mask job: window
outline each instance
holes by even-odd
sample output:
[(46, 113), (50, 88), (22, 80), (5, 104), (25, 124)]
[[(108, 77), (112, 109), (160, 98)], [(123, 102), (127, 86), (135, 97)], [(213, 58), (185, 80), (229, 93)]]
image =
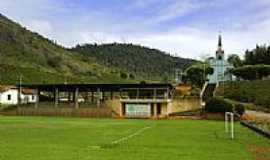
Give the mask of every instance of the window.
[(34, 94), (33, 96), (32, 94), (32, 100), (36, 99), (35, 98)]
[(11, 94), (7, 95), (7, 100), (10, 101), (11, 99), (11, 95), (9, 95)]

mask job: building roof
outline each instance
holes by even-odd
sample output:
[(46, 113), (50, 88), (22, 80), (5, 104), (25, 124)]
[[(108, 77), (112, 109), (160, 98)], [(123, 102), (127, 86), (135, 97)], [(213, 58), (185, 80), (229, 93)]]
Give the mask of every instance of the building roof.
[(8, 85), (0, 85), (0, 93), (6, 92), (7, 91), (11, 89), (16, 89), (16, 86)]
[(31, 94), (29, 95), (35, 94), (35, 90), (26, 88), (23, 88), (22, 91), (23, 94), (29, 94), (27, 95)]
[(174, 87), (170, 84), (164, 83), (139, 83), (137, 84), (26, 84), (20, 85), (24, 88), (33, 89), (38, 89), (41, 91), (53, 91), (57, 88), (60, 91), (74, 91), (77, 87), (79, 90), (80, 91), (97, 91), (98, 89), (101, 91), (119, 91), (126, 88), (130, 88), (149, 89), (156, 88), (160, 89), (161, 88), (167, 89), (171, 89)]

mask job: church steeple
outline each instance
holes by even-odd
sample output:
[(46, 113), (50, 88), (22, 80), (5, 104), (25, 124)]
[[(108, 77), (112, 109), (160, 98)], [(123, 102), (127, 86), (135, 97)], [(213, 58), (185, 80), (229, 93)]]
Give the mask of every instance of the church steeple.
[(218, 39), (218, 48), (216, 52), (216, 58), (220, 60), (224, 58), (224, 52), (222, 44), (222, 38), (221, 34), (219, 34)]
[(219, 33), (218, 42), (218, 47), (221, 47), (222, 49), (222, 38), (220, 34)]

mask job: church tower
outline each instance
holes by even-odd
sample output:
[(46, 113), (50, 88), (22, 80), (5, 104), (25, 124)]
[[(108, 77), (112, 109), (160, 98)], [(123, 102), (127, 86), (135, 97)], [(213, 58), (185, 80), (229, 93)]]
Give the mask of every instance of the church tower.
[(222, 38), (221, 34), (219, 34), (218, 39), (218, 44), (217, 49), (215, 54), (216, 57), (210, 61), (210, 64), (214, 71), (212, 75), (208, 75), (209, 83), (212, 84), (219, 84), (219, 82), (223, 82), (233, 80), (232, 74), (229, 71), (229, 70), (234, 67), (229, 63), (228, 62), (225, 58), (225, 54), (223, 48), (222, 42)]
[(219, 60), (224, 60), (224, 52), (222, 44), (222, 39), (221, 35), (219, 35), (218, 40), (218, 47), (216, 53), (216, 59)]

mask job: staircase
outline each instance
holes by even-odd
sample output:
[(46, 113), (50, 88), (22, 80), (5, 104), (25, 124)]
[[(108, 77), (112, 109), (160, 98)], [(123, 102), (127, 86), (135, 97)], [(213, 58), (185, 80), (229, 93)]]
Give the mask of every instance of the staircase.
[(203, 102), (205, 102), (210, 98), (214, 96), (214, 92), (216, 88), (216, 84), (206, 83), (208, 82), (206, 82), (201, 93), (201, 97)]

